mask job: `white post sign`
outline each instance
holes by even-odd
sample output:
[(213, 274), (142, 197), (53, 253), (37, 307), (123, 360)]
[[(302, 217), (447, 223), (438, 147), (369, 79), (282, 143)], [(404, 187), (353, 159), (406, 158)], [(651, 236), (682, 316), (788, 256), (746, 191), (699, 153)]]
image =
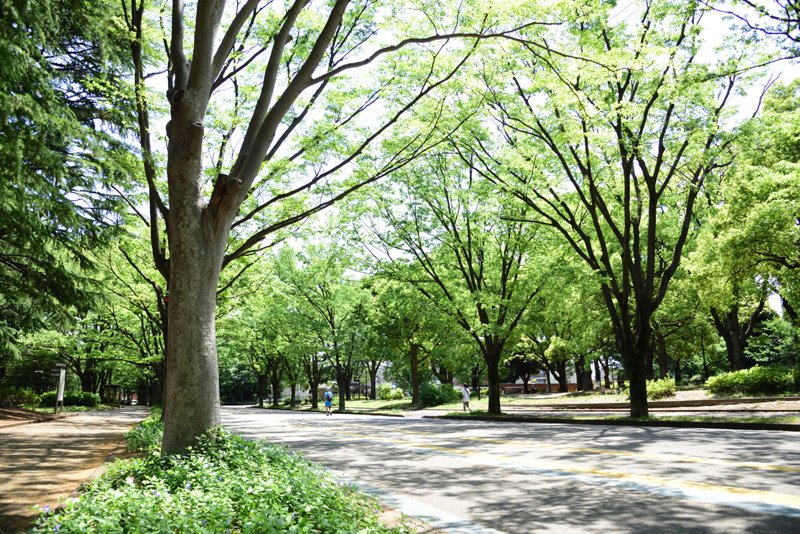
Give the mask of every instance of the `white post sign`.
[(64, 398), (65, 382), (65, 369), (59, 369), (59, 376), (57, 392), (57, 402), (63, 403)]
[(66, 365), (60, 363), (56, 364), (55, 368), (51, 370), (51, 375), (58, 378), (57, 390), (57, 394), (54, 407), (54, 413), (57, 413), (59, 404), (63, 407), (65, 384), (66, 369)]

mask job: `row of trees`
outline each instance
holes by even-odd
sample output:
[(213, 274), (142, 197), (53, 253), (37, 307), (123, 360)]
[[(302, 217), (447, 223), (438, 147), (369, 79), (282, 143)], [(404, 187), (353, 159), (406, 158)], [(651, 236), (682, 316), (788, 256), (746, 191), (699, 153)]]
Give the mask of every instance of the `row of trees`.
[[(681, 356), (701, 353), (715, 341), (710, 325), (724, 338), (732, 369), (748, 365), (746, 343), (764, 321), (766, 295), (779, 293), (791, 318), (797, 265), (796, 144), (797, 84), (772, 87), (760, 116), (736, 126), (733, 97), (753, 89), (759, 65), (796, 55), (796, 5), (778, 12), (749, 10), (750, 2), (712, 3), (657, 1), (618, 8), (612, 1), (568, 0), (544, 7), (528, 2), (492, 9), (479, 2), (440, 2), (384, 7), (370, 1), (294, 2), (285, 6), (251, 0), (227, 7), (222, 0), (164, 4), (139, 0), (117, 4), (65, 1), (5, 3), (0, 43), (14, 60), (5, 63), (0, 147), (7, 159), (2, 221), (3, 340), (6, 355), (35, 344), (75, 361), (86, 388), (106, 380), (95, 356), (128, 363), (165, 403), (164, 453), (180, 451), (219, 418), (218, 318), (224, 351), (249, 364), (262, 385), (282, 376), (316, 379), (314, 357), (332, 364), (339, 387), (346, 392), (357, 358), (372, 369), (392, 351), (407, 355), (410, 384), (431, 367), (447, 381), (460, 364), (476, 380), (487, 374), (490, 412), (500, 412), (499, 386), (505, 361), (533, 361), (564, 376), (565, 354), (577, 358), (579, 372), (618, 357), (631, 384), (631, 415), (647, 416), (645, 379)], [(334, 244), (308, 246), (294, 258), (302, 221), (349, 198)], [(725, 10), (747, 24), (708, 59), (707, 20)], [(61, 339), (18, 340), (43, 326), (60, 333)], [(774, 333), (792, 329), (773, 322)]]

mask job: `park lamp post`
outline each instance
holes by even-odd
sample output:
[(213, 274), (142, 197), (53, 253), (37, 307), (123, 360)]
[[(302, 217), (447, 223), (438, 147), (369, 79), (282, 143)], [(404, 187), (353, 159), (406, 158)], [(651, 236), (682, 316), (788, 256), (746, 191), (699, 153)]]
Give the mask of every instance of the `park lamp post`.
[(50, 374), (58, 379), (54, 409), (54, 413), (58, 413), (59, 402), (63, 408), (65, 381), (66, 365), (62, 363), (56, 363)]

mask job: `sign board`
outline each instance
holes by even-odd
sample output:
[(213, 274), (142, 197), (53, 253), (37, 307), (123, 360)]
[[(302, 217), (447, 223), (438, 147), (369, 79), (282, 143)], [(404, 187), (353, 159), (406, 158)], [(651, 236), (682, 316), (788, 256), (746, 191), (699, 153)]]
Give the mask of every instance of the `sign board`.
[(57, 402), (61, 402), (63, 404), (64, 397), (65, 383), (65, 369), (60, 369), (59, 374), (57, 393)]
[(50, 375), (58, 378), (57, 388), (57, 392), (54, 409), (54, 413), (57, 413), (59, 404), (63, 407), (65, 386), (66, 368), (66, 364), (60, 363), (55, 365), (55, 368), (51, 369)]

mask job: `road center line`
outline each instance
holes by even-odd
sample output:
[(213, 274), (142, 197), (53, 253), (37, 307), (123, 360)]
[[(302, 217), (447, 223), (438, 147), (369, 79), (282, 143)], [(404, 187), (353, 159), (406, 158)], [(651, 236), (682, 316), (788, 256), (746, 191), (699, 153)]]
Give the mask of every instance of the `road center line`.
[[(728, 506), (756, 512), (800, 518), (800, 497), (772, 492), (653, 476), (621, 472), (606, 471), (563, 464), (548, 459), (545, 463), (533, 461), (529, 458), (495, 454), (452, 446), (434, 444), (400, 439), (396, 436), (365, 435), (361, 432), (338, 430), (336, 434), (356, 437), (360, 440), (383, 443), (402, 450), (415, 449), (426, 454), (443, 455), (455, 458), (471, 457), (472, 461), (485, 465), (518, 472), (528, 473), (555, 478), (565, 478), (589, 484), (609, 486), (678, 498)], [(408, 430), (393, 430), (392, 434), (437, 435), (433, 433)], [(511, 440), (494, 440), (491, 442), (516, 443)], [(566, 447), (571, 450), (581, 448)]]
[[(654, 460), (673, 463), (678, 462), (752, 469), (757, 470), (786, 472), (791, 473), (800, 473), (800, 467), (796, 466), (750, 462), (742, 462), (712, 458), (680, 456), (656, 453), (647, 453), (600, 448), (586, 447), (579, 447), (564, 445), (555, 445), (536, 441), (536, 447), (542, 449), (560, 450), (591, 454), (621, 456)], [(521, 444), (520, 439), (485, 438), (459, 435), (459, 440), (502, 445), (508, 445)], [(393, 428), (392, 432), (422, 436), (428, 436), (443, 437), (436, 432)], [(356, 428), (377, 428), (385, 431), (385, 427), (374, 425), (365, 425), (359, 424)]]

